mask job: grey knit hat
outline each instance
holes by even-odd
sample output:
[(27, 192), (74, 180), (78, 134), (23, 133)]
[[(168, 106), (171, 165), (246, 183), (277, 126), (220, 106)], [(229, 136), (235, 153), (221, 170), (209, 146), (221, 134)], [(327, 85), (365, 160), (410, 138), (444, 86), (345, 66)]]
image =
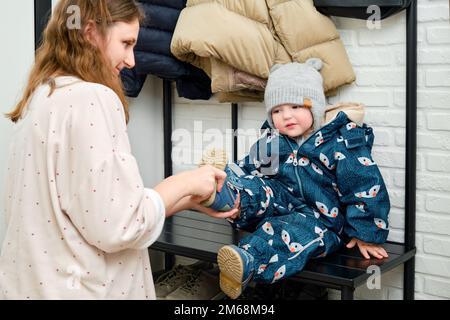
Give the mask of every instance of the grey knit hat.
[(272, 109), (277, 106), (283, 104), (289, 104), (304, 105), (305, 99), (309, 99), (312, 104), (311, 110), (313, 115), (314, 123), (314, 131), (321, 127), (326, 105), (326, 101), (323, 86), (323, 80), (319, 71), (322, 67), (322, 61), (317, 58), (310, 58), (303, 64), (295, 62), (286, 64), (276, 64), (271, 68), (270, 73), (266, 87), (264, 99), (269, 123), (273, 128), (273, 123), (271, 113)]

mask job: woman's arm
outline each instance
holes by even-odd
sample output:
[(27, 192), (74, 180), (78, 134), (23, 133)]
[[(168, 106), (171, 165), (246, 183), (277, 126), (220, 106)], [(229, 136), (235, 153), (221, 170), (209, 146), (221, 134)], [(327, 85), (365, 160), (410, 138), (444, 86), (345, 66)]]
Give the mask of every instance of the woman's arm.
[(239, 198), (237, 198), (235, 203), (235, 207), (229, 211), (225, 212), (219, 212), (207, 207), (205, 207), (198, 203), (193, 200), (191, 196), (187, 196), (174, 205), (170, 211), (166, 211), (166, 217), (172, 216), (178, 212), (185, 210), (192, 209), (216, 218), (234, 218), (238, 216), (239, 210), (238, 205), (239, 207)]
[[(177, 212), (187, 209), (195, 208), (196, 209), (204, 212), (199, 204), (202, 201), (208, 198), (215, 189), (217, 180), (217, 190), (220, 191), (223, 185), (226, 176), (225, 172), (217, 169), (211, 166), (204, 166), (194, 170), (188, 171), (169, 177), (156, 186), (154, 190), (159, 193), (164, 203), (166, 210), (166, 217), (170, 216)], [(226, 213), (217, 213), (221, 216), (226, 216)]]
[(179, 211), (184, 209), (187, 204), (186, 200), (190, 198), (190, 187), (188, 183), (186, 183), (186, 174), (182, 172), (182, 174), (171, 176), (167, 178), (153, 188), (160, 196), (163, 201), (164, 205), (166, 209), (166, 217), (171, 216), (173, 211), (176, 210), (175, 212)]
[(171, 209), (166, 211), (166, 217), (169, 217), (177, 213), (178, 212), (191, 209), (194, 209), (195, 203), (192, 201), (191, 196), (186, 196), (176, 203)]

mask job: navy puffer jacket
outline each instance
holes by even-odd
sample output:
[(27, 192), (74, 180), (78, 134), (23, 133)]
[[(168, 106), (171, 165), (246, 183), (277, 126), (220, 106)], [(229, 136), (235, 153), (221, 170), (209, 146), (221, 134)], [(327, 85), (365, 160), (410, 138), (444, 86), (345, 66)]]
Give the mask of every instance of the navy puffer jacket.
[(151, 74), (166, 80), (176, 81), (177, 90), (180, 97), (184, 97), (190, 99), (209, 99), (211, 95), (211, 81), (204, 71), (197, 68), (187, 63), (178, 60), (170, 53), (170, 46), (174, 30), (181, 11), (186, 6), (186, 0), (141, 0), (139, 1), (145, 12), (146, 17), (145, 21), (141, 26), (139, 33), (138, 42), (135, 48), (135, 58), (136, 64), (133, 69), (123, 69), (121, 74), (127, 96), (133, 97), (137, 97), (141, 90), (145, 81), (147, 75)]

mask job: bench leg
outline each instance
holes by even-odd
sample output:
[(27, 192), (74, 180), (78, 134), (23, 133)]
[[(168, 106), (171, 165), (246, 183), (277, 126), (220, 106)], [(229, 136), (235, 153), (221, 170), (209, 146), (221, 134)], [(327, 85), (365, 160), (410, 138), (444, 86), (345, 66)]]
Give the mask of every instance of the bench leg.
[(166, 271), (170, 270), (174, 267), (175, 261), (175, 256), (172, 254), (165, 253), (164, 255), (165, 259), (164, 268)]
[(354, 288), (343, 286), (341, 289), (341, 300), (354, 300)]
[(404, 300), (414, 300), (415, 294), (415, 259), (413, 256), (413, 258), (406, 262), (404, 266)]

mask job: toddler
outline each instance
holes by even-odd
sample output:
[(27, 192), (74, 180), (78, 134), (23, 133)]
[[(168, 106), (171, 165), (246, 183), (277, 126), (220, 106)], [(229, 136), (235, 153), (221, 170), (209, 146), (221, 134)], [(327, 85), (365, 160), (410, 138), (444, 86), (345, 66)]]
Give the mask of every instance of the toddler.
[[(387, 257), (386, 251), (379, 245), (386, 241), (388, 234), (389, 197), (381, 174), (371, 155), (371, 150), (374, 139), (372, 129), (362, 122), (363, 106), (356, 104), (339, 104), (325, 109), (326, 103), (320, 71), (322, 64), (321, 60), (313, 58), (303, 63), (292, 63), (274, 66), (271, 70), (265, 93), (267, 120), (263, 126), (264, 134), (251, 148), (250, 153), (241, 161), (226, 166), (227, 179), (222, 191), (213, 195), (205, 204), (217, 210), (228, 210), (234, 206), (239, 196), (240, 213), (231, 222), (233, 226), (252, 232), (237, 245), (228, 245), (221, 248), (218, 253), (221, 289), (231, 298), (237, 298), (250, 280), (267, 283), (271, 283), (295, 274), (303, 269), (309, 259), (325, 256), (337, 250), (346, 242), (348, 248), (357, 245), (366, 259), (372, 256), (379, 258)], [(212, 158), (224, 160), (222, 155), (214, 154)]]

